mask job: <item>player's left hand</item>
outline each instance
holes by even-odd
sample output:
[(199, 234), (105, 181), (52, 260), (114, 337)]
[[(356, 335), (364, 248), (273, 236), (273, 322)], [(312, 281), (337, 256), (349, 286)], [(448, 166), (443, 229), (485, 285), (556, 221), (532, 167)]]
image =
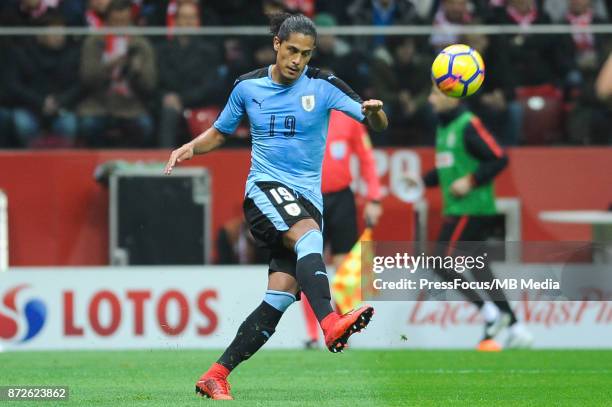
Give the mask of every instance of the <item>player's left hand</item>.
[(450, 191), (454, 196), (458, 197), (462, 197), (468, 194), (472, 190), (473, 186), (473, 177), (469, 174), (456, 180), (451, 184)]
[(364, 217), (368, 226), (372, 227), (377, 225), (379, 219), (383, 212), (382, 205), (378, 202), (373, 201), (369, 201), (365, 206), (364, 211)]
[(362, 104), (362, 112), (365, 116), (369, 116), (378, 112), (382, 109), (383, 105), (383, 101), (377, 100), (372, 99), (370, 100), (364, 101)]

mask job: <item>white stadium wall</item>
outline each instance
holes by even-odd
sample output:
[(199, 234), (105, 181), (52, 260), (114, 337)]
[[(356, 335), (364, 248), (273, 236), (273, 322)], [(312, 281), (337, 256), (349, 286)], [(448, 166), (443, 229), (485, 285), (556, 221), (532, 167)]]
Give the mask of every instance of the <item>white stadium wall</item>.
[[(0, 349), (18, 351), (60, 349), (134, 349), (221, 348), (228, 344), (243, 319), (262, 299), (266, 283), (266, 267), (210, 267), (57, 268), (16, 268), (0, 274)], [(473, 306), (463, 302), (374, 302), (376, 314), (368, 329), (351, 340), (351, 346), (359, 348), (473, 348), (481, 336), (482, 323)], [(612, 346), (612, 302), (514, 302), (515, 311), (535, 336), (535, 348), (599, 348)], [(301, 309), (294, 304), (283, 318), (267, 348), (300, 348), (306, 336)]]

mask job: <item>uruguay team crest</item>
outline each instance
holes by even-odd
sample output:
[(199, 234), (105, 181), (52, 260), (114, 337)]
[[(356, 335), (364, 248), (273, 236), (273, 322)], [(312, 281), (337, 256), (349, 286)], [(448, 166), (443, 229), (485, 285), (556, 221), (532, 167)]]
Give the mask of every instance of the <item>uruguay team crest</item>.
[(307, 96), (302, 96), (301, 100), (303, 109), (308, 112), (312, 111), (314, 109), (315, 105), (315, 96), (313, 95), (305, 95)]

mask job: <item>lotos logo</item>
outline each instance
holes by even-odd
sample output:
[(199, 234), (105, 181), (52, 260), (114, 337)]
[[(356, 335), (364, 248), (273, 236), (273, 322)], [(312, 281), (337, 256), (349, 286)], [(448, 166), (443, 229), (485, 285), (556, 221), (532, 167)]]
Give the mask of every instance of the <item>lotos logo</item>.
[[(0, 339), (11, 340), (18, 336), (17, 342), (25, 342), (30, 340), (40, 332), (44, 325), (46, 318), (46, 305), (39, 299), (29, 299), (18, 309), (17, 295), (23, 290), (29, 287), (26, 283), (9, 290), (2, 298), (2, 303), (0, 307), (4, 306), (4, 309), (0, 308)], [(28, 325), (24, 327), (23, 320), (24, 315)]]

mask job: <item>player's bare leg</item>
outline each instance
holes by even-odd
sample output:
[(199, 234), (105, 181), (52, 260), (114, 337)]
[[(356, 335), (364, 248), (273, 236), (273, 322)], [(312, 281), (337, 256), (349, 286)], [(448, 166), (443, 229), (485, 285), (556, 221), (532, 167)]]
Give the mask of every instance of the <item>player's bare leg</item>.
[(294, 250), (297, 256), (296, 275), (299, 286), (308, 299), (324, 333), (326, 345), (331, 352), (340, 352), (345, 348), (349, 337), (367, 326), (370, 321), (374, 311), (372, 307), (367, 305), (341, 316), (334, 312), (331, 303), (331, 294), (325, 266), (322, 256), (323, 250), (323, 238), (318, 226), (313, 219), (303, 219), (291, 227), (283, 236), (285, 246)]
[(227, 378), (231, 371), (242, 362), (248, 359), (264, 345), (273, 333), (284, 312), (295, 300), (295, 296), (298, 290), (298, 284), (295, 278), (288, 273), (280, 272), (270, 272), (268, 279), (268, 287), (263, 301), (247, 318), (241, 325), (235, 338), (219, 359), (196, 383), (196, 393), (213, 399), (231, 400), (230, 387)]

